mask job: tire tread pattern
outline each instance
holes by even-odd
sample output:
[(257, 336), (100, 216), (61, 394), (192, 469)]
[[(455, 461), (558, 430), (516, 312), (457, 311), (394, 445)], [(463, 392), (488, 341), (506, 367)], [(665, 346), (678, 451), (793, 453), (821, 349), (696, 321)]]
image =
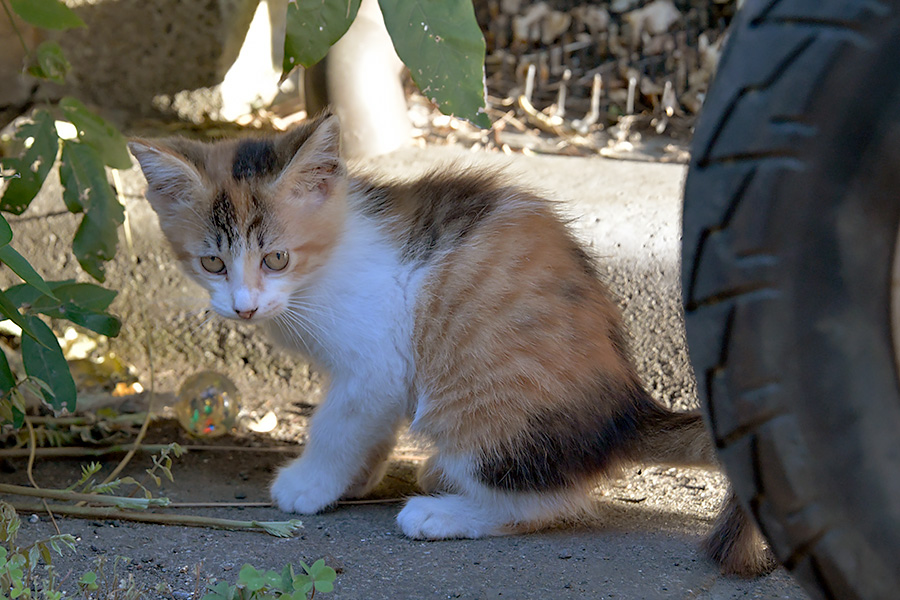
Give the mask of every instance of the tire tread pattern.
[[(822, 598), (857, 598), (855, 588), (844, 577), (848, 549), (840, 544), (821, 508), (816, 505), (816, 481), (811, 481), (804, 467), (806, 449), (777, 377), (778, 350), (764, 353), (758, 344), (732, 344), (732, 339), (762, 334), (738, 330), (759, 327), (760, 320), (779, 313), (780, 293), (777, 286), (778, 254), (766, 238), (769, 198), (783, 176), (804, 168), (795, 150), (800, 142), (816, 135), (816, 128), (802, 120), (803, 110), (817, 89), (816, 78), (825, 77), (833, 60), (850, 45), (864, 44), (867, 24), (887, 14), (884, 3), (840, 0), (749, 0), (734, 24), (707, 105), (716, 104), (715, 114), (701, 119), (694, 137), (694, 152), (686, 185), (683, 254), (683, 284), (689, 345), (701, 396), (707, 398), (707, 418), (738, 495), (746, 501), (781, 561)], [(756, 60), (753, 52), (765, 52), (766, 60)]]

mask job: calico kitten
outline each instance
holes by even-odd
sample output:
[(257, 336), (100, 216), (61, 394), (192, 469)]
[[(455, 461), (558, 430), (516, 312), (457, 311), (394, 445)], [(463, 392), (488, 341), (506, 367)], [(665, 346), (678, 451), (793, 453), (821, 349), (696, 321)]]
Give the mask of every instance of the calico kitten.
[[(597, 479), (632, 461), (714, 466), (714, 450), (698, 414), (672, 412), (655, 403), (644, 390), (631, 363), (617, 308), (597, 276), (594, 264), (545, 200), (515, 186), (495, 171), (444, 169), (412, 182), (380, 182), (349, 176), (339, 153), (339, 124), (328, 114), (280, 136), (203, 144), (182, 139), (130, 143), (149, 183), (147, 197), (185, 271), (209, 291), (212, 307), (224, 317), (262, 324), (281, 343), (308, 356), (330, 374), (329, 392), (311, 420), (308, 441), (301, 457), (282, 469), (272, 485), (273, 500), (286, 512), (317, 513), (345, 497), (363, 496), (380, 481), (399, 429), (404, 425), (432, 440), (435, 451), (420, 473), (420, 485), (428, 494), (411, 498), (397, 516), (401, 530), (413, 539), (474, 538), (533, 529), (584, 509)], [(749, 575), (768, 571), (773, 565), (755, 528), (732, 498), (709, 542), (708, 550), (727, 572)]]

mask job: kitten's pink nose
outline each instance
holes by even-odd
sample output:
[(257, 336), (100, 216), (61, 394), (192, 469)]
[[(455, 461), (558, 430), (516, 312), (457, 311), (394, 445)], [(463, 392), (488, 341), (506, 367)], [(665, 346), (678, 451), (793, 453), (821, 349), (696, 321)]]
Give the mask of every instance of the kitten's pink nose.
[(255, 308), (247, 310), (239, 310), (235, 307), (235, 312), (243, 319), (250, 320), (255, 313), (259, 309)]

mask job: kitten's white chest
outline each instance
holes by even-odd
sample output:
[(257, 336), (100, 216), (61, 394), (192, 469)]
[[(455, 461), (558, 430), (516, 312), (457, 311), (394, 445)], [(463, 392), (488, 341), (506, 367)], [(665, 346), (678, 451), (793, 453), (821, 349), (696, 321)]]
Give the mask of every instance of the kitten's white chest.
[(374, 224), (364, 217), (350, 216), (341, 242), (315, 282), (307, 288), (295, 291), (289, 301), (290, 310), (279, 318), (270, 321), (269, 331), (281, 343), (308, 356), (336, 376), (369, 377), (384, 381), (389, 376), (408, 385), (414, 364), (412, 343), (415, 303), (423, 275), (422, 271), (402, 262), (397, 251)]

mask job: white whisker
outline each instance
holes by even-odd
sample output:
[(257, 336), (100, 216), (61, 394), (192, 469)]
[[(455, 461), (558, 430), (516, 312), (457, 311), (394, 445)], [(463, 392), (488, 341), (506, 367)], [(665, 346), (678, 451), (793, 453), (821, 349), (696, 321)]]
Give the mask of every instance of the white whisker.
[(302, 315), (293, 311), (288, 310), (282, 313), (282, 315), (286, 322), (293, 327), (295, 331), (301, 330), (307, 334), (308, 334), (311, 339), (318, 344), (321, 344), (320, 340), (315, 334), (311, 325), (308, 321), (304, 319)]
[(289, 318), (287, 313), (283, 313), (276, 316), (275, 320), (281, 330), (285, 333), (286, 337), (294, 338), (300, 342), (306, 350), (307, 354), (314, 355), (313, 354), (304, 336), (299, 329), (306, 331), (315, 341), (315, 336), (308, 332), (307, 328), (300, 322)]
[(307, 302), (303, 297), (291, 296), (288, 301), (288, 306), (294, 313), (296, 308), (301, 312), (325, 319), (330, 320), (333, 327), (338, 325), (337, 313), (328, 306), (318, 303)]

